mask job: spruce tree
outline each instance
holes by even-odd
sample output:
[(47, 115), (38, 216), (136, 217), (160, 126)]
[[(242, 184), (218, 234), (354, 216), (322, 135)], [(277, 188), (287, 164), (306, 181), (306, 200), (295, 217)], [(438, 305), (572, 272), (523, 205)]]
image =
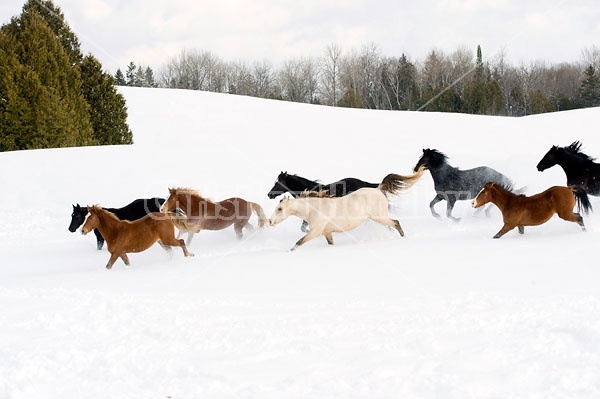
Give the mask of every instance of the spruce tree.
[(126, 81), (126, 85), (129, 86), (135, 86), (136, 79), (135, 75), (136, 71), (136, 65), (135, 65), (132, 60), (127, 67), (125, 75)]
[(582, 107), (591, 107), (600, 106), (600, 78), (596, 73), (595, 69), (593, 65), (589, 65), (584, 72), (584, 77), (580, 87), (579, 93), (580, 101)]
[(115, 75), (114, 80), (115, 78), (115, 84), (118, 86), (124, 86), (126, 85), (126, 81), (124, 76), (120, 68), (116, 71)]
[(90, 107), (90, 120), (92, 124), (94, 140), (100, 145), (128, 144), (132, 144), (132, 134), (126, 122), (127, 118), (127, 110), (123, 96), (118, 93), (114, 85), (114, 81), (111, 75), (102, 71), (102, 67), (99, 61), (93, 55), (87, 55), (83, 60), (80, 67), (83, 81), (82, 91)]

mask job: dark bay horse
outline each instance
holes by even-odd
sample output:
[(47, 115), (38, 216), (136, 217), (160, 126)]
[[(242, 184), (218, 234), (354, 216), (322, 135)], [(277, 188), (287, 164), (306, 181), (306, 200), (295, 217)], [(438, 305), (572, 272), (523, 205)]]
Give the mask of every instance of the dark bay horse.
[(600, 164), (593, 162), (593, 158), (581, 152), (581, 143), (575, 140), (571, 145), (563, 147), (553, 146), (544, 156), (537, 165), (537, 169), (541, 172), (557, 164), (563, 168), (567, 178), (567, 185), (572, 186), (576, 185), (584, 189), (589, 195), (600, 196)]
[(268, 193), (268, 197), (272, 199), (287, 192), (296, 197), (305, 191), (325, 191), (330, 195), (334, 197), (341, 197), (364, 187), (373, 188), (377, 188), (380, 183), (371, 183), (355, 178), (347, 178), (328, 184), (322, 184), (317, 181), (313, 181), (297, 175), (285, 172), (281, 172), (278, 177), (273, 187)]
[[(187, 230), (188, 234), (187, 245), (191, 245), (190, 244), (194, 234), (202, 230), (220, 230), (233, 225), (236, 234), (238, 238), (243, 238), (243, 227), (253, 227), (248, 223), (253, 212), (258, 216), (258, 227), (261, 228), (265, 226), (267, 219), (261, 206), (255, 203), (236, 197), (223, 200), (219, 202), (214, 202), (207, 198), (202, 197), (197, 191), (187, 188), (169, 188), (169, 196), (161, 208), (164, 211), (172, 211), (178, 208), (187, 215), (189, 227)], [(181, 233), (185, 230), (180, 230)]]
[(436, 195), (429, 205), (431, 212), (434, 217), (439, 218), (440, 216), (434, 209), (435, 204), (443, 200), (447, 201), (447, 206), (446, 213), (447, 217), (458, 222), (459, 219), (452, 216), (452, 211), (456, 201), (467, 200), (473, 199), (481, 190), (487, 182), (493, 182), (508, 186), (513, 185), (507, 177), (493, 169), (486, 166), (482, 166), (471, 169), (463, 170), (449, 165), (447, 161), (448, 157), (443, 153), (435, 149), (423, 149), (423, 154), (414, 167), (415, 171), (422, 167), (429, 169), (433, 179)]
[(495, 204), (502, 212), (504, 224), (502, 228), (493, 238), (499, 238), (509, 231), (517, 227), (520, 234), (524, 234), (524, 226), (534, 226), (546, 223), (555, 213), (564, 220), (577, 223), (585, 230), (583, 219), (579, 213), (574, 213), (573, 209), (577, 203), (578, 209), (588, 213), (591, 207), (587, 194), (583, 189), (576, 187), (568, 187), (554, 186), (541, 193), (531, 196), (527, 196), (513, 193), (507, 188), (499, 184), (489, 182), (481, 191), (472, 202), (473, 207), (479, 207), (490, 202)]
[[(130, 263), (127, 254), (144, 251), (158, 241), (163, 248), (170, 250), (171, 245), (181, 247), (185, 256), (194, 256), (187, 249), (184, 241), (176, 238), (174, 232), (175, 225), (172, 218), (182, 218), (177, 214), (170, 214), (154, 212), (132, 222), (121, 220), (112, 213), (97, 206), (88, 207), (89, 216), (82, 228), (82, 234), (86, 234), (94, 229), (98, 229), (106, 240), (108, 252), (112, 253), (105, 268), (111, 269), (117, 259), (121, 258), (128, 267)], [(185, 224), (185, 220), (179, 220), (179, 224)]]
[[(154, 197), (155, 198), (141, 199), (137, 199), (122, 208), (103, 208), (115, 214), (119, 219), (133, 221), (141, 218), (150, 213), (159, 211), (160, 208), (166, 199)], [(72, 205), (73, 209), (71, 222), (68, 228), (70, 232), (74, 232), (83, 224), (88, 213), (88, 208), (78, 205)], [(101, 233), (95, 228), (94, 233), (97, 239), (97, 249), (101, 250), (105, 241)]]

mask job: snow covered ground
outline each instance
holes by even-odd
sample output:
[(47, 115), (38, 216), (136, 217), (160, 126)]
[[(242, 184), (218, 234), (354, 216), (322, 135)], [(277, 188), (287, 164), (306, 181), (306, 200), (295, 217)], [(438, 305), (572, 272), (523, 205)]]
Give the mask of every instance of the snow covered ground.
[[(291, 253), (287, 250), (301, 237), (300, 221), (293, 218), (237, 242), (233, 229), (197, 234), (190, 248), (197, 256), (185, 259), (177, 249), (171, 257), (158, 246), (130, 257), (133, 267), (126, 269), (120, 260), (107, 272), (108, 252), (95, 250), (95, 237), (68, 232), (72, 203), (120, 207), (139, 197), (166, 196), (168, 186), (189, 186), (216, 200), (235, 195), (260, 203), (270, 216), (277, 202), (266, 196), (280, 170), (327, 182), (351, 176), (377, 183), (389, 172), (409, 174), (424, 148), (436, 148), (450, 155), (450, 164), (466, 168), (485, 164), (503, 172), (531, 194), (566, 181), (558, 166), (539, 174), (535, 166), (551, 145), (566, 145), (580, 139), (587, 154), (600, 156), (600, 138), (596, 129), (600, 108), (515, 119), (445, 114), (350, 110), (189, 91), (124, 88), (135, 145), (0, 153), (0, 185), (3, 193), (0, 226), (0, 398), (564, 398), (600, 398), (600, 270), (596, 253), (600, 237), (599, 214), (586, 216), (587, 233), (555, 217), (544, 226), (527, 228), (522, 237), (515, 230), (497, 241), (491, 238), (501, 228), (501, 216), (495, 208), (490, 218), (474, 213), (467, 201), (454, 208), (460, 223), (433, 219), (427, 205), (434, 195), (429, 171), (415, 187), (394, 200), (393, 211), (405, 230), (406, 238), (370, 221), (348, 234), (337, 234), (332, 248), (320, 237)], [(600, 199), (592, 197), (592, 204), (600, 211)]]

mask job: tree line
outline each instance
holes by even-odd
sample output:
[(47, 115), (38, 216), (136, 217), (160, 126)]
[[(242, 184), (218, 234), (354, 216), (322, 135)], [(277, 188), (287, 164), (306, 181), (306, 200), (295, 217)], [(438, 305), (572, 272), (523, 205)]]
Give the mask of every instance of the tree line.
[(132, 133), (127, 124), (127, 110), (124, 97), (117, 93), (114, 79), (110, 73), (104, 71), (99, 61), (92, 54), (82, 55), (78, 39), (66, 23), (61, 10), (50, 1), (28, 0), (23, 7), (20, 15), (12, 18), (10, 22), (0, 27), (0, 151), (76, 146), (132, 143)]
[(600, 106), (600, 49), (594, 47), (584, 50), (581, 62), (550, 65), (540, 62), (517, 66), (509, 65), (503, 52), (495, 55), (491, 60), (485, 60), (480, 45), (473, 51), (463, 47), (449, 53), (434, 49), (422, 60), (413, 60), (406, 54), (396, 57), (383, 57), (375, 44), (368, 45), (359, 50), (344, 52), (338, 44), (328, 45), (321, 57), (303, 57), (287, 60), (277, 69), (268, 61), (249, 63), (241, 61), (225, 62), (209, 51), (193, 50), (182, 50), (179, 55), (168, 60), (160, 69), (156, 77), (150, 67), (135, 66), (132, 61), (127, 68), (127, 77), (119, 69), (115, 76), (118, 85), (187, 89), (236, 94), (289, 101), (347, 107), (389, 110), (416, 110), (493, 115), (518, 116), (596, 106)]

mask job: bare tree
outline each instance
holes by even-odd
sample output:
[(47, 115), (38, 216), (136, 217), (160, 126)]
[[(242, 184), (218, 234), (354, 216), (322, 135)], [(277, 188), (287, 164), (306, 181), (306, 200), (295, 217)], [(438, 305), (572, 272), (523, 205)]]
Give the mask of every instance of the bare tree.
[(338, 103), (340, 96), (340, 90), (339, 73), (342, 50), (337, 44), (331, 44), (326, 47), (325, 55), (321, 58), (319, 63), (320, 77), (320, 93), (324, 104), (329, 105), (335, 105)]
[(314, 60), (310, 58), (300, 58), (286, 61), (278, 75), (278, 81), (282, 91), (282, 98), (289, 101), (309, 103), (316, 102), (317, 84), (318, 80), (317, 71)]

